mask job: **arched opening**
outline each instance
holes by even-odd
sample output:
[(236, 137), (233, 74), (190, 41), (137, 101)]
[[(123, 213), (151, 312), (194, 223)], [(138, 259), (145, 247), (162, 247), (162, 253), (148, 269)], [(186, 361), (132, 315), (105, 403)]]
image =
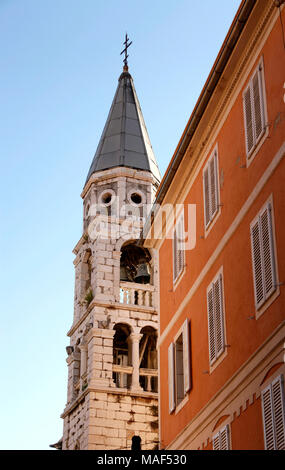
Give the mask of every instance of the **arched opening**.
[(135, 282), (141, 284), (146, 284), (150, 283), (151, 279), (151, 271), (150, 266), (151, 256), (149, 252), (146, 248), (140, 247), (135, 244), (135, 242), (126, 244), (121, 247), (120, 270), (120, 280), (128, 282)]
[(115, 334), (113, 340), (113, 380), (118, 388), (130, 388), (131, 382), (131, 373), (128, 369), (131, 364), (131, 350), (129, 342), (129, 337), (131, 332), (130, 328), (127, 324), (119, 323), (114, 326)]
[(158, 388), (157, 363), (157, 351), (156, 347), (157, 339), (157, 330), (149, 326), (145, 326), (141, 331), (142, 337), (140, 341), (140, 348), (139, 346), (140, 354), (140, 384), (142, 388), (146, 391), (153, 392), (157, 392)]

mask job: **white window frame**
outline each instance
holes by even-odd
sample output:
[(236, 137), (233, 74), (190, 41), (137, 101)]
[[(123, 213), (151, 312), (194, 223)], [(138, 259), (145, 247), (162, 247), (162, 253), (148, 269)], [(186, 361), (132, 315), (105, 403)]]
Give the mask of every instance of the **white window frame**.
[[(279, 293), (278, 284), (278, 275), (276, 253), (273, 206), (273, 200), (271, 195), (270, 197), (263, 206), (251, 223), (250, 226), (251, 253), (252, 257), (252, 267), (254, 290), (255, 307), (256, 311), (259, 315), (263, 313), (262, 309), (272, 297), (274, 293)], [(268, 263), (265, 267), (265, 259), (268, 260), (268, 254), (270, 254), (270, 270), (268, 267)], [(266, 228), (265, 223), (266, 219), (268, 224), (268, 236), (266, 241)], [(268, 278), (271, 272), (271, 288)]]
[[(206, 232), (210, 226), (220, 210), (220, 202), (219, 179), (219, 173), (218, 150), (218, 146), (216, 145), (207, 162), (203, 170), (203, 183), (204, 205), (204, 223)], [(213, 169), (214, 174), (211, 174), (211, 166)]]
[(207, 288), (207, 305), (208, 327), (209, 362), (212, 367), (226, 350), (226, 335), (225, 314), (224, 291), (223, 272), (223, 268), (221, 268)]
[(268, 385), (261, 391), (261, 401), (263, 422), (264, 438), (265, 450), (285, 450), (285, 405), (284, 382), (284, 376), (282, 374), (278, 376)]
[(173, 284), (175, 284), (180, 277), (184, 270), (185, 266), (185, 235), (184, 216), (184, 212), (182, 212), (177, 219), (173, 232)]
[[(255, 152), (263, 136), (265, 135), (267, 126), (266, 127), (267, 120), (266, 97), (265, 86), (263, 58), (261, 58), (257, 66), (251, 76), (243, 92), (243, 111), (244, 121), (245, 143), (247, 163), (252, 160)], [(261, 128), (258, 134), (257, 132), (256, 125), (256, 110), (255, 99), (256, 95), (254, 92), (254, 81), (257, 76), (257, 78), (259, 97), (258, 104), (260, 107), (260, 124)], [(249, 137), (248, 128), (250, 128), (251, 133), (252, 145), (249, 144)], [(249, 110), (250, 116), (247, 114)]]
[(213, 450), (230, 450), (231, 446), (230, 445), (230, 428), (228, 423), (227, 425), (223, 427), (220, 431), (213, 436), (212, 441), (213, 446)]
[[(188, 398), (188, 392), (192, 389), (191, 372), (191, 362), (190, 329), (190, 320), (187, 318), (177, 333), (173, 341), (168, 348), (168, 375), (169, 397), (169, 411), (170, 415), (175, 409), (177, 413), (184, 405)], [(176, 347), (178, 340), (182, 335), (182, 345), (183, 359), (182, 363), (183, 377), (183, 389), (184, 397), (177, 397), (177, 380)]]

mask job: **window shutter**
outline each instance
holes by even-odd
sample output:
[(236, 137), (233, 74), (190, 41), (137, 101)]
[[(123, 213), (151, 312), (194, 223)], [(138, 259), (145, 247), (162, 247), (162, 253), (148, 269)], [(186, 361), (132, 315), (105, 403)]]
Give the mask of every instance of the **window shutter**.
[(210, 365), (221, 355), (225, 348), (224, 317), (223, 304), (222, 281), (222, 275), (218, 275), (220, 276), (213, 282), (211, 286), (208, 290), (207, 296), (208, 308), (208, 320), (209, 342), (209, 347)]
[(225, 427), (220, 430), (217, 434), (213, 436), (212, 442), (213, 446), (213, 450), (228, 450), (230, 449), (229, 442), (229, 425), (226, 425)]
[(215, 436), (214, 435), (212, 441), (213, 449), (214, 450), (220, 450), (220, 437), (218, 432)]
[(283, 376), (279, 376), (267, 387), (261, 392), (262, 402), (262, 407), (264, 431), (265, 449), (268, 450), (285, 450), (285, 416), (284, 393), (284, 383)]
[(178, 274), (177, 272), (178, 276), (183, 269), (184, 267), (184, 258), (185, 254), (184, 243), (184, 219), (183, 215), (179, 218), (178, 227)]
[(168, 348), (168, 376), (169, 396), (169, 412), (171, 413), (174, 411), (175, 407), (175, 394), (174, 383), (175, 385), (174, 378), (174, 345), (175, 344), (171, 343)]
[(178, 263), (177, 256), (177, 235), (176, 228), (174, 229), (173, 246), (173, 277), (174, 281), (177, 277), (177, 273), (178, 271), (177, 267)]
[(254, 145), (253, 121), (252, 107), (251, 98), (251, 89), (249, 85), (245, 92), (244, 91), (243, 102), (244, 109), (245, 127), (246, 144), (247, 156), (251, 151)]
[(210, 221), (210, 196), (209, 177), (209, 173), (208, 168), (207, 166), (203, 173), (204, 185), (204, 203), (205, 223), (206, 228)]
[(272, 382), (272, 391), (273, 413), (274, 420), (275, 442), (275, 450), (285, 450), (285, 428), (284, 391), (284, 385), (283, 376), (280, 376)]
[(256, 144), (262, 134), (264, 129), (263, 103), (262, 98), (262, 91), (261, 74), (258, 69), (252, 80), (252, 89), (254, 116), (254, 123), (255, 139)]
[(264, 300), (263, 272), (262, 255), (261, 246), (261, 242), (259, 224), (259, 219), (251, 226), (251, 237), (252, 251), (253, 269), (254, 279), (255, 299), (255, 303), (257, 310)]
[(223, 310), (222, 287), (222, 276), (220, 275), (218, 279), (214, 282), (213, 286), (214, 298), (214, 305), (215, 329), (215, 340), (216, 358), (224, 351), (224, 325)]
[(264, 266), (264, 285), (265, 297), (268, 298), (275, 289), (275, 270), (274, 265), (273, 244), (272, 235), (271, 212), (271, 208), (270, 203), (260, 215), (260, 222), (262, 238), (263, 268)]
[(274, 442), (273, 416), (272, 409), (271, 386), (271, 385), (264, 389), (261, 394), (262, 400), (262, 404), (263, 420), (264, 430), (265, 450), (274, 450), (275, 445)]
[(176, 224), (174, 231), (173, 244), (173, 277), (174, 281), (175, 281), (184, 268), (185, 251), (184, 248), (184, 219), (183, 214)]
[(244, 92), (243, 97), (244, 118), (245, 124), (246, 148), (248, 157), (253, 148), (255, 147), (263, 133), (265, 128), (264, 101), (264, 97), (262, 83), (262, 72), (261, 65), (259, 65), (248, 85), (248, 86)]
[(271, 214), (271, 206), (269, 203), (262, 211), (255, 222), (251, 226), (251, 234), (252, 254), (254, 279), (255, 299), (256, 309), (258, 309), (264, 302), (276, 289), (276, 272), (274, 259), (273, 236)]
[(217, 156), (216, 151), (213, 156), (209, 163), (210, 181), (210, 214), (212, 219), (213, 217), (217, 211), (218, 206), (217, 193), (218, 195), (217, 188)]
[(209, 350), (210, 364), (212, 364), (216, 358), (215, 341), (215, 327), (214, 306), (214, 302), (213, 287), (211, 287), (208, 291), (207, 297), (208, 305), (208, 320), (209, 342)]
[(229, 425), (226, 425), (220, 432), (220, 450), (229, 450)]
[(182, 328), (183, 342), (183, 362), (184, 384), (184, 394), (185, 394), (190, 390), (191, 386), (191, 380), (190, 359), (190, 324), (187, 318), (184, 323)]

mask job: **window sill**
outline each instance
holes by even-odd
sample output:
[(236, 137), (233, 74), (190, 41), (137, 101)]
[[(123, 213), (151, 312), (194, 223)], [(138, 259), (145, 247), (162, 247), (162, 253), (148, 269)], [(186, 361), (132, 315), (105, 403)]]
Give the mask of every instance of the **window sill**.
[(255, 146), (251, 151), (246, 157), (246, 167), (248, 168), (251, 164), (252, 162), (255, 158), (261, 147), (268, 136), (269, 134), (269, 127), (267, 123), (263, 132), (263, 133), (260, 137)]
[(175, 291), (180, 282), (184, 275), (186, 271), (186, 264), (185, 264), (182, 271), (181, 272), (178, 276), (173, 282), (173, 292)]
[(187, 393), (185, 397), (183, 399), (179, 404), (179, 405), (176, 406), (174, 414), (177, 415), (180, 411), (185, 405), (188, 402), (189, 398), (189, 394)]
[(223, 352), (210, 367), (209, 374), (212, 374), (214, 371), (221, 363), (226, 357), (228, 353), (227, 351), (228, 349), (226, 346), (225, 349)]
[(211, 231), (213, 227), (218, 219), (221, 213), (221, 208), (222, 206), (220, 202), (219, 207), (219, 208), (217, 212), (214, 216), (213, 218), (210, 222), (206, 228), (205, 226), (204, 235), (204, 239), (206, 239)]
[(258, 310), (256, 309), (255, 315), (255, 319), (258, 320), (265, 312), (269, 307), (276, 299), (280, 294), (280, 289), (279, 284), (276, 288), (276, 289), (271, 295), (262, 305)]

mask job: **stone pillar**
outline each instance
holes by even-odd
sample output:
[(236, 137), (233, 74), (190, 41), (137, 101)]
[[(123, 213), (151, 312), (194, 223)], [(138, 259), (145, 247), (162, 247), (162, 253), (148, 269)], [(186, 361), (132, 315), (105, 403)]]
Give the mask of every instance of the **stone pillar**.
[(136, 391), (140, 392), (143, 391), (142, 387), (140, 386), (139, 379), (139, 347), (140, 339), (141, 339), (143, 335), (139, 333), (131, 333), (129, 337), (130, 342), (131, 340), (132, 354), (132, 364), (133, 368), (132, 379), (131, 391)]
[(86, 373), (87, 371), (87, 344), (82, 344), (80, 347), (81, 354), (80, 369), (80, 377)]
[(66, 361), (68, 365), (68, 392), (67, 403), (71, 403), (76, 396), (76, 392), (74, 388), (75, 383), (77, 382), (79, 378), (80, 360), (80, 354), (77, 352), (73, 352), (67, 357)]

